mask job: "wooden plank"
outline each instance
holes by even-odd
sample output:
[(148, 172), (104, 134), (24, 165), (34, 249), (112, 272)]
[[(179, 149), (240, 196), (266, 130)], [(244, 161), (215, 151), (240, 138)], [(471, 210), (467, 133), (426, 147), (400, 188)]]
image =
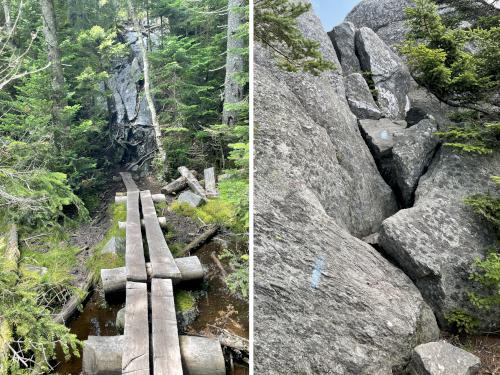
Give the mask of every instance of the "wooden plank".
[(152, 304), (152, 339), (153, 367), (155, 375), (183, 375), (180, 349), (174, 300), (172, 281), (168, 279), (152, 279), (152, 286), (151, 300)]
[(140, 216), (139, 211), (139, 191), (135, 192), (129, 192), (127, 196), (127, 214), (126, 237), (126, 253), (125, 257), (127, 274), (127, 280), (132, 281), (138, 281), (143, 282), (147, 281), (146, 266), (142, 237)]
[(181, 274), (168, 247), (159, 223), (150, 191), (149, 190), (140, 192), (146, 235), (148, 244), (150, 261), (152, 266), (152, 278), (172, 278), (177, 279), (181, 278)]
[(185, 177), (189, 186), (193, 191), (194, 192), (199, 195), (206, 201), (207, 201), (207, 197), (205, 191), (199, 182), (194, 176), (186, 167), (182, 166), (178, 168), (179, 173), (184, 177)]
[(204, 170), (205, 189), (207, 197), (218, 197), (218, 192), (216, 186), (215, 174), (215, 170), (213, 166)]
[(120, 172), (120, 174), (128, 192), (138, 192), (139, 190), (137, 186), (130, 173), (128, 172)]
[(128, 282), (126, 290), (126, 306), (125, 315), (124, 338), (125, 346), (124, 344), (122, 359), (122, 374), (146, 375), (150, 375), (149, 352), (149, 335), (148, 312), (148, 304), (147, 283)]

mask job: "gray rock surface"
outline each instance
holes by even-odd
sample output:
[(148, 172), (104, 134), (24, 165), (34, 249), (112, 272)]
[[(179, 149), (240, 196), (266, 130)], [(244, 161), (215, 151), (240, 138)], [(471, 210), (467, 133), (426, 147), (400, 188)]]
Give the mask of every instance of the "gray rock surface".
[(112, 237), (106, 244), (102, 250), (101, 252), (104, 254), (108, 253), (117, 254), (121, 254), (125, 253), (125, 243), (124, 238), (116, 237)]
[[(395, 197), (378, 172), (373, 158), (360, 133), (355, 116), (351, 112), (345, 96), (345, 87), (340, 69), (325, 72), (316, 77), (310, 74), (283, 72), (273, 65), (273, 57), (261, 48), (256, 46), (255, 53), (259, 74), (257, 83), (260, 87), (269, 86), (255, 104), (256, 112), (256, 132), (261, 143), (272, 146), (274, 150), (272, 154), (261, 156), (256, 150), (256, 158), (265, 157), (268, 165), (263, 171), (256, 170), (256, 174), (267, 174), (277, 170), (287, 170), (287, 177), (281, 183), (294, 185), (299, 180), (303, 180), (316, 195), (324, 207), (327, 214), (332, 216), (338, 224), (356, 236), (364, 236), (377, 231), (382, 221), (396, 211)], [(333, 46), (315, 16), (309, 14), (302, 17), (301, 26), (308, 37), (318, 41), (323, 55), (338, 67), (339, 65)]]
[(83, 351), (83, 360), (82, 367), (83, 375), (121, 375), (121, 369), (122, 353), (124, 342), (124, 336), (89, 336), (87, 340), (84, 342)]
[(406, 119), (410, 127), (423, 119), (432, 116), (436, 121), (439, 128), (446, 124), (450, 123), (448, 115), (456, 110), (457, 108), (451, 107), (440, 101), (431, 93), (425, 89), (416, 85), (416, 83), (412, 83), (412, 88), (409, 93), (408, 96), (410, 100), (410, 109), (407, 113)]
[(473, 268), (474, 259), (483, 257), (488, 249), (495, 241), (494, 230), (468, 207), (463, 203), (463, 199), (474, 194), (486, 193), (495, 189), (494, 185), (490, 180), (490, 176), (497, 174), (500, 169), (500, 156), (481, 157), (455, 154), (450, 150), (443, 148), (434, 160), (426, 174), (421, 178), (415, 194), (415, 203), (412, 208), (400, 211), (384, 221), (380, 232), (379, 243), (383, 249), (415, 283), (433, 309), (442, 327), (448, 327), (445, 315), (458, 310), (462, 310), (480, 318), (484, 323), (482, 329), (493, 330), (500, 328), (500, 312), (498, 308), (489, 312), (475, 309), (468, 299), (468, 292), (484, 293), (477, 284), (469, 280), (469, 275)]
[(194, 193), (189, 190), (187, 190), (183, 192), (178, 196), (177, 201), (180, 203), (184, 203), (188, 204), (192, 207), (196, 207), (200, 206), (203, 202), (203, 198), (200, 196)]
[(333, 28), (328, 34), (333, 44), (336, 53), (342, 68), (343, 74), (346, 75), (362, 71), (355, 51), (355, 39), (356, 29), (352, 23), (348, 22), (345, 22)]
[(364, 120), (359, 120), (359, 125), (364, 138), (373, 154), (377, 163), (383, 158), (391, 155), (392, 150), (395, 144), (397, 135), (402, 134), (405, 130), (405, 126), (385, 118), (377, 120), (366, 119)]
[(468, 352), (450, 344), (444, 341), (432, 342), (420, 345), (415, 348), (408, 370), (408, 375), (473, 375), (477, 373), (480, 367), (481, 363), (480, 359), (476, 356)]
[(396, 141), (392, 150), (391, 174), (392, 186), (396, 186), (406, 207), (410, 206), (413, 201), (413, 194), (420, 178), (431, 162), (438, 144), (438, 139), (434, 134), (437, 130), (437, 126), (435, 122), (430, 120), (424, 119), (414, 126), (406, 129), (400, 134), (396, 136)]
[(373, 97), (366, 81), (360, 73), (354, 73), (345, 77), (346, 95), (351, 111), (356, 115), (358, 119), (381, 119), (382, 114)]
[[(342, 78), (339, 71), (324, 73), (318, 77), (300, 73), (292, 74), (281, 72), (273, 65), (271, 56), (257, 46), (255, 62), (255, 125), (256, 129), (255, 200), (255, 372), (264, 375), (283, 374), (283, 368), (294, 374), (391, 374), (392, 368), (401, 368), (409, 360), (413, 346), (438, 338), (438, 329), (432, 312), (408, 277), (367, 244), (350, 235), (364, 236), (376, 232), (380, 218), (395, 212), (393, 196), (378, 173), (372, 158), (346, 102)], [(335, 53), (318, 19), (310, 13), (300, 17), (299, 23), (305, 35), (318, 41), (325, 56), (338, 65)]]
[[(142, 84), (142, 70), (140, 50), (136, 33), (129, 27), (125, 27), (121, 36), (130, 46), (130, 55), (119, 59), (114, 62), (114, 67), (108, 80), (108, 86), (111, 92), (113, 100), (110, 110), (112, 119), (110, 131), (113, 138), (119, 147), (125, 154), (123, 158), (132, 164), (144, 158), (155, 150), (155, 141), (151, 115), (144, 96)], [(159, 29), (151, 33), (152, 39), (156, 40), (156, 33), (160, 33)], [(147, 168), (148, 164), (144, 163), (141, 168)], [(134, 168), (136, 172), (140, 173), (139, 168)]]
[(406, 66), (403, 62), (379, 36), (371, 29), (366, 27), (362, 27), (356, 33), (356, 49), (362, 69), (371, 72), (375, 87), (378, 93), (378, 105), (385, 117), (396, 119), (404, 119), (409, 105), (409, 99), (407, 95), (410, 90), (412, 79)]

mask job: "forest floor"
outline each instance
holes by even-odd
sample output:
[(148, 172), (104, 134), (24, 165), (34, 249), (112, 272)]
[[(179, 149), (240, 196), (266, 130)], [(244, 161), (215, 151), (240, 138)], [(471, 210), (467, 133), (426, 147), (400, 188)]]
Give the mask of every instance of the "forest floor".
[(500, 375), (500, 335), (456, 335), (444, 334), (443, 337), (452, 344), (461, 348), (479, 357), (481, 361), (481, 368), (477, 374), (478, 375)]

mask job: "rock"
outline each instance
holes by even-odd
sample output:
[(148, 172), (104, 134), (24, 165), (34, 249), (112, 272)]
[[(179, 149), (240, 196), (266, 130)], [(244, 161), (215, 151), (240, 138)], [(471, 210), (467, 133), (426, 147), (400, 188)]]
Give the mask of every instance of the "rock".
[(423, 296), (433, 309), (442, 327), (449, 327), (446, 315), (459, 310), (478, 317), (482, 323), (479, 328), (491, 331), (500, 328), (500, 312), (497, 307), (489, 311), (479, 310), (471, 305), (468, 293), (473, 292), (481, 294), (485, 292), (478, 284), (469, 279), (475, 259), (484, 257), (488, 248), (495, 242), (494, 229), (463, 203), (464, 198), (474, 194), (488, 193), (496, 188), (489, 178), (500, 170), (500, 156), (496, 155), (479, 157), (475, 156), (454, 154), (451, 150), (443, 148), (438, 153), (425, 175), (421, 178), (415, 194), (415, 203), (413, 207), (399, 212), (384, 221), (380, 233), (379, 242), (381, 247), (417, 285)]
[[(380, 29), (394, 23), (404, 21), (405, 19), (405, 8), (414, 6), (414, 0), (363, 0), (352, 9), (346, 17), (344, 21), (351, 22), (358, 28), (364, 27), (368, 27), (377, 32)], [(404, 37), (404, 32), (401, 36)]]
[(416, 125), (407, 129), (397, 135), (395, 143), (392, 149), (392, 155), (390, 185), (396, 187), (405, 207), (411, 206), (413, 200), (413, 194), (420, 178), (429, 165), (434, 155), (438, 143), (438, 139), (434, 134), (437, 130), (436, 122), (427, 119), (421, 121)]
[(405, 129), (404, 127), (386, 118), (383, 118), (379, 120), (372, 120), (368, 119), (364, 120), (359, 120), (359, 125), (364, 138), (377, 161), (379, 161), (384, 158), (391, 155), (392, 149), (396, 141), (396, 136), (403, 133)]
[(48, 268), (46, 267), (31, 265), (25, 265), (24, 264), (23, 269), (29, 272), (31, 272), (39, 274), (40, 276), (44, 276), (48, 272)]
[(177, 311), (176, 314), (178, 328), (180, 332), (186, 332), (189, 325), (195, 322), (199, 315), (200, 314), (198, 309), (195, 305), (194, 307), (185, 311)]
[(139, 109), (136, 121), (135, 122), (136, 125), (149, 126), (151, 126), (152, 122), (152, 117), (151, 112), (148, 105), (147, 100), (145, 96), (141, 99), (139, 106)]
[[(283, 368), (293, 369), (296, 374), (390, 374), (393, 368), (402, 368), (409, 360), (415, 345), (437, 339), (439, 331), (431, 310), (409, 278), (400, 270), (392, 265), (372, 247), (353, 236), (365, 236), (377, 231), (379, 219), (394, 211), (394, 199), (380, 176), (346, 101), (340, 71), (328, 71), (317, 77), (303, 73), (286, 73), (276, 68), (268, 51), (256, 44), (255, 61), (255, 121), (258, 126), (255, 145), (255, 207), (254, 336), (255, 374), (283, 375)], [(305, 36), (319, 42), (324, 56), (338, 66), (336, 56), (319, 20), (311, 12), (299, 17), (299, 24)]]
[(370, 91), (368, 84), (361, 74), (357, 73), (349, 74), (345, 79), (346, 91), (346, 95), (351, 111), (360, 119), (378, 119), (382, 117), (381, 112), (376, 103)]
[[(286, 73), (272, 64), (274, 60), (269, 51), (257, 46), (255, 50), (255, 58), (259, 66), (258, 84), (262, 87), (255, 108), (264, 150), (257, 149), (255, 157), (267, 157), (267, 165), (260, 165), (261, 169), (255, 172), (269, 176), (283, 170), (287, 171), (283, 184), (295, 185), (298, 180), (303, 180), (317, 196), (328, 215), (332, 216), (340, 225), (354, 235), (362, 237), (377, 231), (382, 220), (396, 211), (396, 202), (393, 193), (380, 176), (373, 159), (356, 125), (356, 117), (352, 114), (345, 96), (345, 87), (340, 69), (324, 72), (319, 77), (304, 73)], [(314, 15), (306, 15), (301, 23), (304, 33), (307, 37), (319, 42), (321, 51), (326, 58), (338, 67), (339, 65), (333, 46)]]
[(333, 28), (328, 34), (333, 44), (344, 74), (345, 75), (362, 71), (355, 51), (355, 38), (356, 30), (353, 24), (349, 22), (345, 22)]
[(118, 331), (118, 332), (123, 333), (124, 328), (125, 324), (125, 308), (123, 308), (119, 310), (116, 316), (115, 326)]
[(408, 375), (473, 375), (477, 373), (481, 365), (480, 359), (476, 356), (468, 352), (450, 344), (444, 341), (438, 341), (419, 345), (414, 350), (410, 364), (408, 368)]
[(428, 113), (423, 110), (422, 108), (417, 107), (413, 107), (407, 112), (406, 116), (406, 120), (409, 127), (415, 125), (421, 121), (425, 119), (429, 119), (430, 118)]
[(200, 196), (188, 190), (183, 192), (178, 196), (177, 201), (180, 203), (186, 203), (190, 205), (192, 207), (196, 207), (200, 206), (203, 202), (203, 198)]
[(89, 336), (87, 340), (84, 342), (83, 351), (83, 375), (121, 375), (121, 370), (122, 353), (124, 342), (124, 336)]
[(442, 102), (435, 96), (424, 88), (418, 87), (415, 83), (408, 95), (410, 102), (410, 108), (406, 116), (406, 120), (411, 127), (425, 118), (433, 118), (437, 123), (439, 129), (450, 122), (448, 118), (449, 114), (454, 112), (458, 109), (449, 106)]
[(356, 33), (356, 49), (362, 69), (371, 72), (375, 87), (377, 90), (378, 104), (384, 116), (394, 119), (404, 119), (405, 117), (409, 100), (407, 96), (412, 79), (406, 66), (403, 62), (377, 35), (374, 31), (366, 27), (362, 27)]

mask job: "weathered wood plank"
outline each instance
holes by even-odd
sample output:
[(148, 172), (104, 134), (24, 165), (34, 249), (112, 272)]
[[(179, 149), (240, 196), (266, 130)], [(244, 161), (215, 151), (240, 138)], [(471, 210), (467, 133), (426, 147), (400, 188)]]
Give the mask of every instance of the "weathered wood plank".
[(207, 202), (207, 198), (206, 193), (204, 189), (199, 182), (194, 176), (186, 167), (182, 166), (178, 168), (179, 173), (184, 177), (185, 177), (189, 186), (195, 193), (199, 195)]
[(139, 281), (143, 282), (147, 281), (146, 269), (141, 229), (141, 224), (139, 210), (139, 191), (135, 192), (129, 192), (127, 196), (127, 215), (126, 238), (126, 253), (125, 257), (127, 274), (127, 280), (132, 281)]
[(182, 276), (169, 249), (159, 223), (150, 191), (143, 191), (140, 193), (146, 234), (149, 251), (149, 255), (152, 267), (152, 278), (169, 278), (178, 279)]
[(148, 304), (147, 283), (128, 282), (126, 290), (126, 299), (125, 322), (124, 332), (125, 342), (122, 358), (122, 374), (146, 375), (150, 375), (149, 354), (149, 340), (148, 309)]
[(139, 190), (135, 182), (132, 177), (132, 175), (128, 172), (120, 172), (120, 174), (128, 192), (138, 192)]
[(152, 279), (152, 286), (151, 300), (152, 306), (152, 346), (154, 375), (181, 375), (183, 374), (175, 308), (172, 281), (168, 279)]
[(177, 179), (171, 182), (162, 188), (161, 191), (164, 194), (172, 194), (184, 189), (187, 188), (188, 184), (187, 183), (187, 179), (182, 176)]
[[(125, 290), (127, 281), (126, 276), (126, 271), (125, 267), (118, 267), (120, 268), (108, 269), (101, 269), (101, 280), (105, 294), (121, 292)], [(193, 257), (176, 258), (175, 262), (181, 273), (181, 278), (178, 280), (173, 280), (174, 284), (177, 281), (181, 282), (203, 279), (205, 271), (198, 257), (192, 256)], [(146, 263), (147, 274), (149, 279), (151, 278), (152, 270), (151, 263)]]
[(215, 171), (214, 167), (212, 167), (204, 170), (205, 191), (206, 191), (207, 197), (218, 197), (218, 192), (216, 187), (215, 172)]

